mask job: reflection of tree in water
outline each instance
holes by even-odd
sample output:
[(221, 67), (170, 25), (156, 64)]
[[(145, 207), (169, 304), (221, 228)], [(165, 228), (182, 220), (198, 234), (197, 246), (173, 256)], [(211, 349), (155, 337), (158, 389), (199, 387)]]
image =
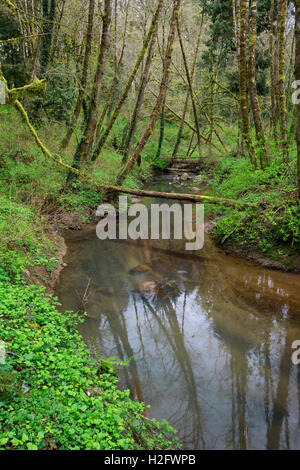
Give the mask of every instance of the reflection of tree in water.
[[(263, 362), (265, 413), (265, 419), (267, 430), (268, 448), (280, 448), (279, 439), (284, 423), (286, 427), (286, 446), (288, 446), (288, 437), (289, 431), (286, 408), (286, 397), (288, 393), (288, 380), (284, 379), (291, 366), (290, 356), (286, 347), (283, 352), (279, 374), (280, 378), (275, 396), (274, 395), (274, 384), (276, 371), (271, 368), (270, 355), (272, 355), (270, 348), (273, 325), (271, 320), (257, 317), (242, 298), (235, 302), (236, 293), (224, 280), (217, 269), (210, 269), (209, 273), (205, 272), (202, 265), (201, 286), (200, 291), (201, 302), (206, 306), (207, 317), (211, 319), (215, 335), (222, 341), (228, 360), (231, 382), (232, 404), (232, 417), (231, 434), (224, 438), (229, 448), (244, 449), (246, 444), (245, 440), (244, 427), (247, 421), (248, 385), (247, 379), (249, 374), (248, 367), (249, 354), (259, 347), (259, 360)], [(139, 367), (134, 358), (125, 372), (126, 382), (138, 399), (143, 400), (142, 386), (137, 368), (142, 367), (150, 379), (151, 367), (148, 363), (147, 348), (144, 344), (144, 334), (145, 328), (150, 332), (155, 343), (157, 357), (165, 371), (175, 381), (183, 378), (186, 385), (182, 398), (168, 418), (173, 425), (180, 427), (184, 442), (188, 442), (195, 448), (205, 448), (204, 425), (198, 398), (198, 392), (190, 356), (185, 344), (184, 331), (184, 311), (180, 323), (175, 298), (164, 300), (159, 296), (151, 300), (134, 293), (121, 301), (124, 307), (121, 311), (126, 312), (131, 299), (134, 307), (140, 350), (133, 349), (128, 336), (125, 313), (120, 312), (120, 305), (116, 306), (105, 315), (111, 331), (120, 358), (124, 359), (139, 354)], [(155, 265), (155, 262), (162, 267), (160, 271), (176, 272), (178, 261), (173, 263), (165, 259), (160, 251), (160, 258), (157, 257), (157, 250), (148, 251), (146, 261)], [(191, 260), (185, 268), (191, 271), (184, 276), (194, 279), (201, 270), (197, 262)], [(185, 303), (195, 286), (193, 282), (184, 283), (181, 279), (181, 287), (184, 292)], [(165, 345), (156, 339), (154, 321), (166, 339)], [(173, 363), (167, 368), (164, 357), (170, 356), (170, 348), (173, 353)], [(286, 345), (290, 344), (290, 338), (286, 338)], [(142, 303), (143, 312), (139, 311)], [(185, 420), (188, 414), (189, 420)], [(185, 430), (182, 429), (184, 422)]]
[[(201, 419), (201, 412), (198, 400), (197, 388), (189, 353), (187, 352), (184, 341), (184, 336), (180, 327), (174, 307), (169, 299), (162, 303), (157, 301), (154, 309), (148, 300), (143, 299), (144, 306), (149, 310), (167, 339), (170, 346), (183, 374), (187, 387), (188, 396), (183, 398), (187, 403), (179, 403), (179, 409), (174, 410), (173, 416), (169, 417), (175, 427), (182, 421), (182, 417), (189, 413), (193, 422), (189, 427), (190, 428), (189, 435), (184, 435), (184, 440), (192, 442), (195, 449), (199, 448), (201, 442), (201, 447), (205, 449), (205, 444)], [(169, 369), (168, 371), (169, 375), (173, 371)]]
[(286, 426), (285, 433), (285, 437), (286, 449), (289, 449), (289, 427), (288, 420), (289, 412), (288, 405), (289, 383), (292, 366), (292, 362), (291, 357), (292, 353), (291, 346), (294, 339), (291, 330), (289, 323), (286, 328), (286, 329), (284, 346), (280, 361), (279, 372), (279, 378), (275, 397), (273, 403), (273, 410), (271, 420), (267, 435), (267, 448), (270, 449), (276, 450), (280, 448), (280, 438), (284, 422)]
[[(292, 436), (289, 418), (289, 391), (297, 386), (300, 398), (300, 366), (297, 375), (298, 385), (291, 381), (292, 369), (290, 345), (294, 339), (299, 339), (299, 327), (294, 327), (290, 318), (294, 312), (293, 288), (289, 277), (281, 276), (288, 281), (286, 288), (282, 290), (281, 277), (277, 276), (279, 289), (276, 284), (277, 274), (265, 274), (259, 278), (259, 268), (248, 269), (216, 252), (201, 251), (199, 258), (186, 253), (179, 243), (145, 241), (141, 242), (125, 241), (100, 244), (96, 239), (76, 257), (76, 267), (80, 262), (81, 278), (76, 279), (75, 272), (65, 270), (69, 277), (65, 279), (69, 297), (74, 296), (74, 288), (88, 277), (92, 277), (91, 293), (87, 309), (90, 317), (82, 327), (85, 338), (95, 336), (102, 352), (113, 344), (120, 359), (134, 358), (122, 373), (134, 396), (141, 401), (147, 392), (145, 388), (152, 381), (153, 357), (163, 373), (175, 384), (183, 384), (179, 398), (167, 404), (171, 424), (178, 428), (184, 441), (194, 448), (211, 447), (206, 425), (207, 411), (205, 400), (198, 394), (204, 384), (197, 385), (197, 373), (202, 364), (192, 365), (193, 349), (189, 350), (188, 340), (191, 333), (188, 329), (189, 309), (191, 299), (196, 297), (200, 309), (210, 323), (210, 333), (217, 341), (225, 362), (224, 369), (213, 385), (226, 384), (229, 402), (229, 422), (220, 416), (220, 442), (223, 447), (241, 449), (245, 448), (244, 426), (251, 412), (256, 419), (255, 400), (259, 399), (262, 405), (260, 438), (259, 445), (274, 449), (292, 446), (292, 442), (299, 444), (299, 438)], [(143, 298), (139, 293), (131, 291), (138, 283), (152, 278), (149, 272), (134, 276), (129, 273), (132, 268), (143, 263), (148, 263), (157, 278), (176, 279), (181, 294), (179, 302), (175, 295), (165, 299), (159, 295), (152, 299)], [(251, 384), (259, 379), (262, 396), (251, 396)], [(284, 301), (291, 310), (284, 320), (279, 316)], [(249, 421), (249, 446), (255, 438)], [(220, 357), (213, 350), (217, 371)], [(153, 342), (154, 354), (150, 348), (149, 341)], [(300, 400), (298, 397), (299, 409), (299, 432), (300, 424)], [(286, 292), (291, 293), (286, 301)], [(74, 308), (72, 303), (65, 308)], [(254, 297), (261, 293), (259, 300)], [(270, 278), (276, 281), (270, 284)]]
[[(147, 355), (147, 348), (144, 344), (145, 327), (150, 333), (155, 344), (157, 358), (168, 375), (174, 374), (174, 382), (183, 378), (186, 384), (187, 395), (183, 396), (183, 403), (178, 403), (178, 409), (174, 410), (171, 421), (174, 426), (180, 423), (181, 419), (188, 413), (192, 421), (188, 428), (185, 440), (190, 442), (196, 448), (205, 447), (199, 404), (197, 398), (197, 388), (189, 354), (186, 349), (184, 341), (184, 314), (180, 325), (171, 299), (161, 299), (158, 295), (152, 302), (136, 293), (122, 292), (118, 294), (115, 287), (115, 295), (108, 297), (104, 295), (105, 287), (97, 291), (98, 286), (94, 285), (95, 293), (90, 299), (92, 304), (88, 310), (91, 316), (95, 315), (100, 303), (101, 313), (98, 317), (102, 324), (109, 327), (119, 358), (123, 360), (133, 356), (128, 367), (124, 368), (122, 374), (128, 387), (132, 390), (134, 397), (143, 401), (142, 388), (135, 357), (139, 356), (139, 367), (142, 367), (151, 381), (151, 369)], [(161, 249), (149, 249), (149, 242), (140, 243), (138, 255), (136, 251), (136, 245), (126, 241), (127, 248), (125, 257), (120, 261), (121, 265), (128, 268), (136, 263), (146, 262), (156, 266), (156, 272), (151, 272), (150, 277), (156, 274), (160, 276), (159, 271), (172, 276), (177, 269), (170, 261), (168, 251)], [(136, 329), (139, 340), (139, 347), (131, 345), (127, 329), (126, 317), (129, 306), (133, 306), (136, 322)], [(110, 251), (111, 263), (106, 269), (106, 279), (111, 278), (114, 274), (114, 260), (119, 256), (119, 252), (115, 249)], [(164, 345), (156, 339), (155, 330), (157, 325), (167, 341)], [(165, 364), (165, 358), (170, 359), (170, 348), (173, 353), (173, 363), (171, 367)], [(185, 287), (185, 300), (188, 295), (188, 291), (193, 287), (193, 282)], [(181, 284), (185, 278), (179, 274), (177, 279)], [(180, 366), (176, 377), (176, 364)], [(114, 299), (118, 295), (118, 300), (115, 305)], [(98, 269), (94, 261), (94, 270)], [(103, 334), (107, 335), (107, 327)], [(162, 268), (158, 271), (157, 266)], [(98, 307), (94, 306), (98, 303)]]
[[(222, 340), (224, 345), (229, 348), (228, 352), (230, 364), (231, 376), (232, 406), (232, 433), (230, 443), (236, 443), (237, 448), (245, 448), (244, 424), (247, 420), (248, 384), (250, 354), (254, 353), (257, 361), (256, 373), (262, 363), (263, 367), (261, 374), (263, 380), (266, 433), (266, 448), (271, 449), (289, 448), (290, 444), (289, 413), (288, 397), (289, 393), (290, 375), (292, 368), (291, 357), (292, 353), (291, 346), (299, 334), (299, 330), (293, 321), (293, 311), (282, 321), (278, 314), (274, 314), (274, 309), (269, 316), (263, 315), (254, 309), (251, 311), (248, 302), (241, 308), (247, 296), (234, 303), (234, 292), (227, 285), (226, 281), (222, 281), (221, 301), (215, 294), (213, 308), (206, 308), (212, 312), (207, 315), (213, 320), (214, 331)], [(229, 301), (228, 307), (225, 312), (222, 306), (224, 301), (224, 289)], [(271, 356), (278, 353), (281, 348), (279, 360), (272, 364)], [(209, 286), (215, 292), (219, 291), (214, 284), (215, 280), (210, 279)], [(277, 345), (274, 341), (274, 332), (278, 334)], [(211, 298), (209, 296), (202, 293), (203, 298)], [(266, 300), (268, 306), (270, 300), (268, 296)], [(280, 301), (276, 311), (280, 311)], [(283, 297), (280, 291), (279, 301)], [(223, 317), (226, 312), (226, 323)], [(275, 320), (281, 322), (277, 326)], [(231, 350), (233, 345), (236, 351)], [(245, 315), (247, 309), (249, 313)], [(283, 343), (283, 347), (278, 346)], [(269, 312), (266, 308), (265, 312)]]
[(113, 319), (110, 314), (106, 314), (107, 321), (110, 327), (118, 353), (120, 359), (122, 360), (130, 358), (130, 362), (128, 366), (124, 368), (124, 372), (127, 386), (132, 391), (134, 398), (140, 401), (144, 401), (141, 384), (140, 383), (135, 357), (135, 353), (132, 348), (129, 341), (126, 323), (123, 313), (115, 315)]
[(298, 365), (297, 378), (297, 382), (298, 388), (297, 386), (298, 392), (298, 425), (300, 430), (300, 368)]

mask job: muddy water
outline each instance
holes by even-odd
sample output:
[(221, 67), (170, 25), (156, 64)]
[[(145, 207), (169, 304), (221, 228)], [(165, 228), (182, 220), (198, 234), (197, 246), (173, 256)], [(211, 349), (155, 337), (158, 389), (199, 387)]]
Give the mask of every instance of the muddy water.
[[(247, 445), (251, 449), (300, 449), (300, 366), (293, 365), (291, 359), (293, 342), (300, 339), (300, 276), (264, 269), (249, 262), (226, 255), (215, 246), (207, 235), (204, 248), (196, 254), (187, 253), (179, 241), (101, 241), (96, 238), (94, 226), (84, 232), (68, 234), (68, 253), (65, 260), (68, 265), (62, 272), (57, 292), (64, 309), (79, 310), (81, 297), (89, 284), (86, 307), (88, 317), (80, 330), (87, 343), (95, 342), (102, 357), (132, 358), (129, 366), (120, 372), (122, 387), (130, 387), (133, 396), (151, 405), (150, 417), (165, 418), (178, 429), (180, 439), (185, 449), (244, 449)], [(158, 287), (152, 292), (140, 291), (146, 281)], [(159, 181), (152, 185), (153, 189), (166, 190), (167, 181)], [(248, 441), (244, 436), (248, 427)]]

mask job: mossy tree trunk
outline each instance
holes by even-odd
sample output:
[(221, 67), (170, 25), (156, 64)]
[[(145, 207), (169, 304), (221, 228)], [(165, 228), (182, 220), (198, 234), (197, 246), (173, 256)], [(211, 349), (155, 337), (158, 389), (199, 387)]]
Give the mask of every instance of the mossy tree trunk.
[(52, 40), (53, 31), (53, 27), (55, 19), (56, 7), (56, 0), (50, 0), (50, 6), (49, 4), (49, 0), (42, 0), (43, 25), (43, 31), (44, 35), (42, 39), (42, 43), (40, 61), (40, 73), (43, 78), (45, 74), (50, 60), (50, 55)]
[(99, 51), (96, 71), (93, 83), (87, 120), (85, 127), (84, 133), (77, 147), (75, 152), (72, 166), (75, 168), (80, 168), (82, 162), (86, 162), (93, 143), (97, 122), (99, 98), (100, 91), (105, 68), (107, 52), (109, 46), (110, 36), (110, 30), (112, 15), (112, 4), (111, 0), (105, 0), (104, 5), (103, 21), (101, 41), (99, 48)]
[[(295, 8), (296, 12), (295, 17), (295, 80), (298, 81), (298, 88), (300, 83), (300, 0), (294, 0)], [(298, 199), (300, 203), (300, 101), (299, 99), (297, 105), (296, 103), (297, 121), (296, 133), (297, 149), (297, 164), (298, 186)]]
[(175, 160), (178, 152), (182, 137), (183, 128), (189, 101), (190, 97), (190, 92), (188, 88), (187, 92), (183, 110), (182, 114), (182, 118), (181, 118), (179, 127), (175, 144), (172, 155), (172, 160)]
[(276, 82), (276, 68), (275, 64), (276, 60), (276, 56), (274, 46), (275, 46), (274, 41), (274, 14), (275, 0), (271, 0), (270, 7), (270, 33), (269, 42), (270, 64), (270, 82), (271, 88), (270, 86), (271, 102), (271, 125), (275, 142), (277, 142), (277, 128), (278, 114), (276, 96), (277, 83)]
[(274, 82), (275, 88), (274, 86), (275, 94), (275, 121), (276, 131), (277, 141), (279, 136), (277, 135), (279, 120), (280, 122), (280, 102), (279, 79), (279, 51), (280, 21), (280, 15), (279, 10), (277, 7), (277, 12), (275, 32), (274, 53)]
[(288, 143), (287, 122), (288, 118), (286, 97), (285, 88), (285, 49), (286, 39), (285, 34), (286, 30), (287, 8), (287, 0), (279, 0), (278, 8), (279, 26), (279, 62), (278, 66), (279, 70), (279, 91), (280, 115), (281, 147), (282, 145), (283, 157), (285, 162), (288, 163), (289, 159)]
[(138, 92), (138, 94), (133, 112), (125, 142), (125, 146), (123, 156), (122, 163), (126, 163), (130, 150), (132, 142), (135, 132), (140, 113), (146, 87), (150, 77), (150, 72), (153, 55), (154, 51), (155, 41), (157, 29), (157, 22), (153, 33), (149, 47), (147, 56)]
[(171, 18), (169, 34), (164, 61), (163, 75), (161, 80), (159, 93), (154, 107), (151, 114), (148, 124), (144, 133), (135, 148), (130, 158), (125, 166), (118, 176), (117, 181), (117, 185), (122, 185), (123, 182), (127, 177), (134, 165), (138, 160), (143, 149), (153, 131), (157, 119), (163, 103), (165, 99), (168, 83), (174, 42), (181, 0), (174, 0), (173, 5), (173, 9)]
[[(185, 101), (182, 115), (176, 141), (172, 155), (172, 160), (176, 158), (180, 144), (181, 141), (184, 124), (184, 122), (187, 110), (190, 97), (190, 89), (188, 88)], [(203, 15), (202, 13), (201, 17), (198, 35), (196, 45), (191, 71), (191, 80), (193, 84), (194, 72), (195, 74), (195, 68), (200, 46), (201, 38), (203, 23)]]
[(214, 58), (212, 52), (210, 55), (210, 70), (209, 89), (209, 93), (210, 97), (209, 102), (209, 133), (208, 137), (209, 141), (209, 155), (211, 159), (212, 157), (212, 141), (214, 132), (216, 132), (215, 127), (215, 81)]
[[(165, 131), (165, 106), (166, 102), (167, 90), (161, 107), (160, 118), (160, 131), (157, 149), (156, 155), (156, 159), (159, 159), (160, 157), (163, 143)], [(165, 33), (166, 29), (165, 24), (166, 15), (164, 15), (164, 20), (162, 24), (162, 45), (160, 49), (163, 67), (164, 67), (165, 50), (166, 44), (165, 37)]]
[(67, 0), (62, 0), (62, 3), (60, 9), (59, 15), (56, 15), (53, 31), (52, 43), (51, 47), (50, 56), (49, 66), (53, 65), (57, 49), (59, 35), (61, 30), (62, 23), (62, 19), (64, 15)]
[(180, 45), (182, 55), (185, 69), (186, 76), (190, 93), (191, 100), (194, 117), (195, 126), (197, 135), (197, 141), (199, 153), (199, 158), (201, 155), (201, 142), (200, 129), (199, 122), (196, 105), (194, 97), (192, 82), (191, 76), (189, 70), (186, 56), (183, 43), (179, 24), (178, 19), (177, 20), (177, 29)]
[[(246, 43), (247, 39), (247, 28), (248, 6), (248, 0), (241, 0), (240, 5), (236, 5), (238, 9), (240, 6), (240, 43), (239, 66), (240, 97), (240, 103), (242, 126), (242, 134), (247, 150), (249, 157), (251, 162), (256, 166), (255, 156), (254, 151), (251, 140), (250, 133), (250, 122), (248, 106), (247, 74), (247, 47)], [(237, 0), (237, 4), (239, 3)]]
[[(236, 41), (237, 57), (237, 62), (239, 66), (240, 62), (240, 0), (232, 0), (233, 18), (235, 37)], [(243, 154), (243, 131), (240, 102), (238, 100), (237, 104), (238, 122), (238, 140), (237, 155), (240, 156)]]
[(156, 158), (160, 158), (163, 142), (164, 138), (165, 126), (165, 107), (166, 95), (165, 97), (162, 106), (160, 116), (160, 132), (158, 145), (156, 154)]
[(264, 130), (261, 115), (260, 107), (257, 94), (256, 77), (256, 39), (257, 35), (256, 31), (257, 27), (257, 0), (251, 0), (250, 11), (250, 27), (249, 50), (249, 77), (250, 95), (250, 99), (254, 123), (255, 127), (256, 137), (258, 144), (258, 151), (261, 168), (264, 168), (267, 162), (267, 154)]
[[(117, 57), (116, 42), (115, 45), (115, 65), (114, 76), (107, 95), (107, 99), (105, 103), (99, 119), (97, 125), (95, 137), (95, 141), (98, 141), (101, 133), (105, 117), (111, 104), (114, 94), (118, 84), (120, 71), (122, 63), (125, 50), (127, 33), (128, 18), (129, 8), (129, 0), (127, 0), (126, 7), (125, 20), (122, 45), (120, 54), (118, 59)], [(117, 37), (117, 2), (115, 2), (115, 41)]]
[(129, 93), (131, 86), (136, 75), (147, 50), (150, 41), (156, 26), (160, 13), (163, 2), (163, 0), (158, 0), (157, 7), (154, 15), (147, 35), (132, 71), (126, 85), (122, 95), (116, 107), (110, 120), (104, 133), (100, 136), (99, 140), (96, 144), (93, 152), (91, 160), (94, 161), (97, 159), (102, 149), (105, 144), (115, 122), (118, 117), (122, 107)]
[(85, 92), (86, 84), (87, 86), (88, 71), (91, 52), (92, 45), (93, 25), (94, 14), (95, 6), (95, 0), (89, 0), (89, 6), (88, 21), (86, 37), (85, 53), (84, 58), (82, 69), (82, 75), (80, 83), (80, 87), (75, 108), (73, 114), (72, 121), (61, 143), (61, 148), (64, 149), (66, 148), (69, 142), (77, 122), (81, 109)]

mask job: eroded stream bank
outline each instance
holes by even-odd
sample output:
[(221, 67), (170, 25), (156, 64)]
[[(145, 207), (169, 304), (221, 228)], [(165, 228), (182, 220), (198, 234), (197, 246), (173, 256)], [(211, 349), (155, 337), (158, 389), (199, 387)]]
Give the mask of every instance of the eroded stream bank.
[[(88, 316), (80, 331), (90, 346), (92, 337), (103, 357), (133, 358), (128, 366), (121, 371), (121, 385), (131, 389), (133, 395), (151, 406), (149, 417), (165, 418), (179, 430), (179, 436), (184, 448), (203, 449), (232, 449), (245, 448), (245, 424), (248, 428), (250, 449), (300, 449), (300, 366), (294, 366), (291, 360), (293, 342), (300, 339), (300, 275), (268, 270), (241, 259), (228, 256), (218, 249), (206, 234), (204, 249), (195, 254), (187, 253), (181, 241), (99, 241), (94, 226), (84, 231), (68, 233), (68, 251), (65, 261), (68, 266), (62, 271), (56, 292), (64, 308), (78, 310), (81, 297), (89, 283), (89, 288), (86, 309)], [(172, 188), (168, 181), (162, 179), (153, 183), (152, 188), (159, 191)], [(146, 283), (152, 283), (153, 292), (142, 290)], [(148, 204), (154, 201), (144, 200)]]

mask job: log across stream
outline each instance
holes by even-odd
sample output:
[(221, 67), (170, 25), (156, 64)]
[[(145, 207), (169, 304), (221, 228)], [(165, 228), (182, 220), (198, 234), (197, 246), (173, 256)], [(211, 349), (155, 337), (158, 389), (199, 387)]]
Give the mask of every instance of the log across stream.
[[(178, 431), (184, 449), (243, 449), (248, 445), (250, 449), (300, 449), (300, 366), (292, 363), (292, 343), (300, 338), (300, 275), (272, 271), (224, 254), (206, 235), (204, 248), (196, 253), (185, 252), (181, 241), (101, 241), (96, 237), (95, 226), (86, 230), (67, 234), (68, 253), (64, 259), (68, 266), (62, 271), (57, 288), (57, 294), (64, 309), (80, 310), (82, 295), (86, 292), (85, 306), (88, 316), (80, 331), (89, 346), (94, 342), (103, 357), (117, 357), (122, 360), (131, 358), (129, 365), (119, 371), (121, 387), (129, 387), (133, 397), (152, 405), (147, 416), (167, 419)], [(153, 182), (151, 190), (164, 192), (172, 187), (167, 179)], [(154, 201), (147, 197), (144, 203), (149, 204)], [(248, 429), (248, 443), (245, 438), (245, 429)]]

